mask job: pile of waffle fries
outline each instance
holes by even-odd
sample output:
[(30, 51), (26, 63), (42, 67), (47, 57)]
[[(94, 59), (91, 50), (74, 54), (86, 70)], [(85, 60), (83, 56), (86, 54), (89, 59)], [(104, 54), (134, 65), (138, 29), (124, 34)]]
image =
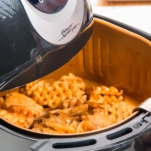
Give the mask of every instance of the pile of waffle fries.
[(102, 86), (94, 87), (95, 86), (87, 87), (84, 82), (83, 79), (71, 73), (68, 75), (64, 75), (58, 80), (51, 83), (41, 80), (35, 81), (26, 85), (18, 90), (20, 92), (12, 92), (7, 94), (0, 98), (0, 117), (8, 121), (17, 126), (31, 130), (37, 132), (53, 134), (65, 134), (82, 133), (95, 130), (101, 129), (112, 125), (121, 121), (131, 115), (133, 108), (128, 104), (124, 100), (123, 93), (122, 89), (120, 92), (117, 88), (111, 86), (111, 87)]

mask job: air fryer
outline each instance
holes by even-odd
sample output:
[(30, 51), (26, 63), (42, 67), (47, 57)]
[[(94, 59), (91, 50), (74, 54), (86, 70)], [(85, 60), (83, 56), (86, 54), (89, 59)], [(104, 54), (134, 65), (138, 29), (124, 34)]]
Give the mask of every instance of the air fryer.
[[(148, 104), (150, 104), (150, 93), (151, 76), (150, 60), (151, 48), (150, 35), (137, 30), (121, 23), (96, 15), (92, 18), (90, 3), (84, 0), (78, 0), (73, 2), (72, 0), (55, 1), (51, 0), (45, 1), (27, 1), (23, 0), (3, 1), (1, 0), (0, 3), (3, 7), (2, 12), (9, 8), (13, 18), (1, 12), (2, 19), (1, 21), (3, 41), (1, 51), (0, 59), (2, 63), (0, 75), (1, 85), (1, 91), (0, 96), (10, 91), (14, 88), (16, 90), (21, 86), (40, 78), (45, 79), (57, 79), (61, 76), (70, 72), (83, 78), (87, 84), (102, 84), (107, 86), (111, 85), (123, 90), (125, 95), (129, 98), (128, 101), (136, 107), (131, 116), (118, 123), (102, 129), (82, 134), (59, 135), (47, 134), (43, 134), (18, 127), (3, 119), (0, 120), (0, 138), (1, 136), (0, 150), (4, 150), (25, 151), (29, 150), (38, 151), (63, 151), (61, 150), (69, 151), (73, 150), (78, 151), (96, 150), (103, 151), (120, 151), (132, 149), (136, 139), (150, 130), (151, 124), (150, 108)], [(68, 13), (62, 11), (73, 6), (77, 9), (71, 9), (70, 19), (67, 21), (63, 16)], [(77, 21), (78, 12), (82, 18)], [(58, 21), (55, 15), (61, 15)], [(50, 22), (48, 26), (42, 23)], [(52, 6), (48, 9), (48, 4)], [(49, 32), (49, 26), (52, 26)], [(65, 23), (65, 27), (61, 23)], [(71, 18), (72, 12), (74, 14)], [(52, 17), (50, 20), (49, 15)]]

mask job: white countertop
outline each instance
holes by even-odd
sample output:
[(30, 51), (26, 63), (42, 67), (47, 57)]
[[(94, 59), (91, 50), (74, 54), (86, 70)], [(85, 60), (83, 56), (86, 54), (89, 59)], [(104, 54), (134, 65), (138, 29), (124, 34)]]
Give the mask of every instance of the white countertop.
[(129, 25), (146, 32), (150, 34), (151, 34), (151, 6), (147, 6), (149, 5), (145, 6), (93, 6), (93, 11), (95, 14), (99, 14), (106, 17), (113, 19), (118, 21)]

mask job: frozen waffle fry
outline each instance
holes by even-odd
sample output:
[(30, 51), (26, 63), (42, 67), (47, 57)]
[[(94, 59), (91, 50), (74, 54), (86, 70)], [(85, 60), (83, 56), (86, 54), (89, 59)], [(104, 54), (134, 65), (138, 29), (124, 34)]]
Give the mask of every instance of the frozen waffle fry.
[(50, 111), (50, 114), (54, 114), (69, 115), (70, 116), (81, 115), (87, 112), (88, 108), (88, 105), (86, 104), (84, 104), (73, 108), (69, 108), (61, 110), (56, 110)]
[(75, 133), (76, 131), (77, 130), (73, 127), (61, 124), (50, 122), (49, 119), (44, 119), (43, 122), (45, 126), (46, 124), (46, 126), (51, 128), (56, 131), (60, 133)]
[(60, 110), (60, 114), (63, 114), (72, 116), (84, 114), (88, 109), (88, 105), (87, 104), (83, 104), (85, 105), (81, 105), (73, 108), (63, 109), (65, 110)]
[(101, 114), (97, 113), (99, 114), (90, 115), (86, 115), (86, 116), (88, 120), (95, 128), (93, 129), (98, 129), (106, 127), (111, 125), (115, 123), (114, 122), (112, 118), (111, 120), (108, 116), (105, 116)]
[(6, 120), (13, 124), (23, 128), (29, 128), (32, 124), (34, 120), (34, 117), (30, 117), (26, 115), (23, 115), (19, 113), (10, 112), (6, 110), (1, 110), (0, 113), (0, 117), (1, 117)]
[(36, 132), (54, 134), (65, 134), (82, 133), (86, 132), (100, 129), (104, 128), (121, 121), (131, 115), (133, 108), (127, 103), (125, 101), (123, 97), (123, 91), (116, 88), (112, 86), (111, 87), (101, 86), (96, 87), (92, 86), (86, 88), (85, 84), (83, 81), (83, 79), (70, 73), (68, 75), (64, 75), (58, 80), (51, 83), (47, 82), (43, 80), (38, 80), (28, 84), (21, 88), (20, 88), (19, 92), (14, 92), (7, 94), (3, 97), (0, 98), (0, 116), (4, 119), (20, 127), (30, 129)]
[(91, 94), (89, 97), (89, 98), (87, 102), (88, 105), (93, 108), (100, 107), (101, 107), (101, 106), (104, 102), (105, 101), (103, 97), (103, 96), (96, 94)]
[(43, 112), (43, 107), (38, 104), (32, 99), (22, 94), (15, 92), (13, 92), (7, 95), (6, 96), (5, 104), (5, 108), (9, 111), (22, 114), (25, 115), (27, 115), (31, 117), (35, 117), (36, 118), (41, 116)]
[(74, 121), (80, 122), (80, 117), (78, 116), (71, 116), (73, 117), (66, 115), (50, 115), (50, 117), (48, 118), (43, 118), (43, 120), (42, 124), (45, 125), (46, 125), (46, 122), (51, 123), (55, 123), (63, 125), (69, 126), (73, 124), (74, 126)]
[(86, 94), (89, 95), (94, 94), (92, 93), (96, 94), (109, 95), (122, 95), (123, 91), (121, 90), (122, 91), (118, 91), (118, 89), (115, 89), (117, 88), (111, 86), (110, 88), (109, 86), (109, 88), (105, 86), (95, 87), (91, 86), (93, 87), (90, 87), (86, 88)]
[(89, 121), (87, 120), (85, 120), (80, 123), (79, 124), (77, 127), (76, 131), (77, 133), (81, 133), (90, 131), (95, 130), (95, 128), (93, 124)]
[(98, 114), (97, 113), (104, 115), (104, 109), (100, 107), (97, 107), (93, 109), (94, 114)]
[(72, 107), (81, 105), (87, 102), (87, 97), (88, 96), (84, 95), (80, 98), (78, 99), (72, 98), (74, 99), (68, 99), (63, 101), (63, 107), (64, 109), (71, 108)]
[(46, 132), (48, 133), (52, 131), (52, 135), (54, 133), (62, 133), (60, 134), (67, 133), (75, 133), (75, 129), (77, 128), (80, 118), (78, 117), (62, 116), (62, 115), (60, 116), (52, 115), (48, 118), (43, 118), (42, 123), (35, 123), (33, 128), (32, 129), (32, 130), (42, 132)]
[(75, 87), (82, 89), (80, 90), (85, 90), (85, 85), (82, 78), (79, 77), (72, 74), (73, 73), (68, 73), (70, 74), (67, 76), (66, 75), (61, 77), (60, 80), (60, 81), (64, 82), (68, 82), (73, 84), (77, 86)]
[(55, 109), (59, 108), (62, 104), (64, 100), (79, 99), (85, 94), (85, 85), (81, 78), (77, 77), (72, 74), (67, 75), (69, 76), (62, 76), (59, 80), (52, 83), (53, 84), (45, 83), (43, 82), (45, 81), (38, 81), (34, 86), (34, 83), (30, 83), (32, 84), (28, 86), (25, 86), (25, 91), (27, 92), (23, 92), (32, 98), (39, 104), (43, 106), (46, 105), (50, 107), (51, 109)]
[(47, 133), (54, 134), (60, 134), (58, 132), (50, 128), (38, 123), (37, 124), (36, 122), (31, 130), (37, 132)]
[[(92, 91), (94, 92), (89, 95), (89, 100), (87, 102), (89, 106), (89, 107), (93, 108), (94, 114), (99, 113), (101, 113), (101, 115), (107, 116), (114, 121), (114, 123), (118, 122), (128, 117), (132, 112), (132, 108), (131, 108), (128, 106), (127, 105), (124, 101), (123, 96), (119, 95), (101, 95), (99, 91), (99, 93), (96, 91)], [(117, 90), (116, 92), (118, 92)]]
[(35, 91), (35, 89), (39, 88), (37, 87), (42, 87), (44, 83), (43, 79), (42, 81), (37, 80), (28, 84), (26, 84), (26, 86), (21, 88), (20, 91), (20, 92), (29, 96)]

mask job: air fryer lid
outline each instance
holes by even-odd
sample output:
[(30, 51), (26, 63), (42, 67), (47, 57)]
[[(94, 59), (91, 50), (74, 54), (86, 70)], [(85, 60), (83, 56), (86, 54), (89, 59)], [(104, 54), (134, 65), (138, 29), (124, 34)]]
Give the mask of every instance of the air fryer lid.
[[(39, 1), (29, 0), (31, 1), (19, 0), (8, 0), (6, 1), (0, 0), (0, 4), (1, 8), (0, 13), (0, 69), (0, 91), (9, 89), (20, 86), (35, 80), (42, 77), (55, 70), (64, 64), (76, 54), (85, 44), (89, 38), (91, 34), (92, 30), (92, 12), (90, 6), (88, 5), (88, 1), (81, 0), (69, 1), (68, 0), (58, 1), (51, 0)], [(49, 7), (50, 9), (48, 13), (48, 10), (48, 4), (54, 8)], [(44, 12), (45, 9), (47, 12)]]

